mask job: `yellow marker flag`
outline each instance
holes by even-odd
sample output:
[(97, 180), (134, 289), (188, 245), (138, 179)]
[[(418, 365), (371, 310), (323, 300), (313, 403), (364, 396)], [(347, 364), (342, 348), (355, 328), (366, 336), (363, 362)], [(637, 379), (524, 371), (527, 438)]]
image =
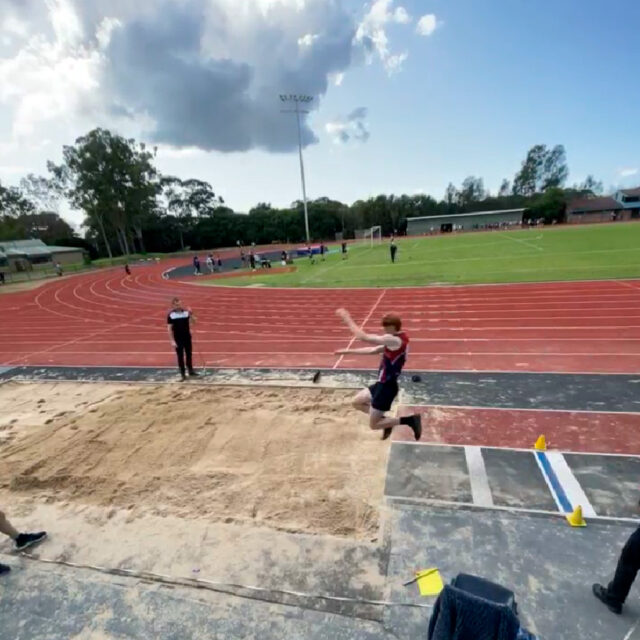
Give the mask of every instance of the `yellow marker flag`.
[(444, 585), (441, 576), (437, 568), (434, 568), (416, 572), (417, 583), (420, 595), (425, 596), (438, 596), (443, 589)]

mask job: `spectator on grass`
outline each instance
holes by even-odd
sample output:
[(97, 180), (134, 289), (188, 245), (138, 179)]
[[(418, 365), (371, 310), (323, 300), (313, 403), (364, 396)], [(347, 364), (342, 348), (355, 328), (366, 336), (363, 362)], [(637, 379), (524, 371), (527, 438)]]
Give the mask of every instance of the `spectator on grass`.
[(206, 265), (210, 273), (213, 273), (214, 269), (214, 262), (213, 258), (211, 254), (209, 254), (206, 259)]
[(193, 258), (194, 274), (195, 275), (201, 275), (200, 264), (199, 258), (196, 254)]
[(54, 266), (55, 266), (55, 271), (57, 275), (58, 276), (62, 276), (63, 273), (61, 265), (57, 262), (56, 262)]
[(281, 253), (281, 260), (282, 266), (286, 266), (288, 257), (287, 254), (286, 250), (283, 250)]
[(342, 259), (347, 259), (347, 245), (346, 241), (342, 241), (341, 245)]
[(252, 250), (249, 255), (249, 259), (250, 267), (252, 271), (255, 271), (256, 265), (256, 257), (253, 252)]
[(5, 284), (5, 277), (4, 272), (0, 271), (0, 284)]
[[(0, 533), (9, 537), (14, 541), (16, 550), (23, 551), (32, 546), (41, 542), (46, 538), (47, 534), (43, 531), (35, 533), (21, 533), (17, 531), (7, 519), (5, 513), (0, 510)], [(0, 563), (0, 575), (7, 573), (12, 569), (8, 566)]]
[(392, 235), (390, 246), (390, 254), (392, 263), (395, 263), (396, 255), (397, 251), (397, 247), (394, 240)]
[(326, 248), (323, 242), (320, 245), (320, 250), (321, 260), (324, 261), (325, 259), (324, 255), (325, 257)]
[(218, 256), (217, 262), (217, 266), (219, 271), (222, 271), (222, 261), (220, 257)]

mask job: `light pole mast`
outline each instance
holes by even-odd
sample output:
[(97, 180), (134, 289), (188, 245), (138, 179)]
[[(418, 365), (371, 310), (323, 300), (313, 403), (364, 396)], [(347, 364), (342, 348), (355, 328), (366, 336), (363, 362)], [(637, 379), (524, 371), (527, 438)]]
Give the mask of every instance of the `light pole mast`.
[(293, 102), (296, 108), (283, 110), (283, 113), (290, 113), (295, 112), (296, 116), (299, 151), (299, 158), (302, 188), (306, 238), (308, 244), (311, 242), (310, 236), (305, 175), (302, 148), (302, 143), (300, 113), (309, 113), (307, 109), (300, 110), (300, 104), (307, 104), (314, 100), (312, 96), (300, 94), (281, 94), (280, 98), (283, 103), (288, 103)]

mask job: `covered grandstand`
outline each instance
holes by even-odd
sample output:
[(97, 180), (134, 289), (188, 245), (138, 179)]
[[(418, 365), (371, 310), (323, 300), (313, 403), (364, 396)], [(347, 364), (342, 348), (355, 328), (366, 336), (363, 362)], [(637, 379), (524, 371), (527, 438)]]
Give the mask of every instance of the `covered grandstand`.
[(407, 235), (423, 235), (433, 233), (475, 230), (512, 227), (521, 225), (523, 220), (524, 208), (501, 210), (455, 214), (415, 217), (407, 219)]

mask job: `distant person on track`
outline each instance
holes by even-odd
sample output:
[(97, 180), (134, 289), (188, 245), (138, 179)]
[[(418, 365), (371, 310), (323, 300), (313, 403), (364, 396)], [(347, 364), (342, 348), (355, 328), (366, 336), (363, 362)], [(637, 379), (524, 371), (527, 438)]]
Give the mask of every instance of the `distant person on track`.
[(194, 275), (201, 275), (201, 270), (199, 257), (196, 254), (193, 259), (194, 273)]
[(4, 285), (5, 283), (5, 277), (4, 272), (0, 271), (0, 284)]
[[(23, 551), (30, 547), (43, 541), (47, 536), (46, 532), (30, 533), (21, 533), (17, 531), (7, 519), (5, 513), (0, 510), (0, 533), (9, 537), (14, 541), (16, 550)], [(10, 567), (0, 563), (0, 575), (10, 572)]]
[(213, 273), (214, 271), (214, 260), (213, 255), (209, 254), (206, 259), (206, 265), (209, 271), (209, 273)]
[(125, 263), (124, 268), (127, 278), (131, 276), (131, 270), (129, 265), (127, 264), (129, 263)]
[(281, 262), (282, 266), (286, 266), (288, 257), (286, 250), (283, 250), (281, 253)]
[(321, 261), (325, 261), (325, 258), (326, 248), (323, 242), (320, 245), (320, 249)]
[[(180, 299), (176, 297), (172, 301), (172, 308), (167, 317), (167, 327), (172, 346), (176, 351), (179, 368), (183, 382), (186, 378), (186, 372), (192, 377), (200, 375), (193, 369), (192, 357), (192, 338), (190, 328), (191, 323), (196, 321), (192, 311), (183, 307)], [(185, 355), (186, 357), (186, 371), (185, 369)]]
[(61, 266), (57, 261), (55, 264), (55, 271), (57, 276), (61, 276), (63, 275), (63, 271)]
[(348, 255), (347, 250), (347, 245), (346, 241), (342, 241), (341, 246), (342, 258), (343, 260), (347, 259)]
[(385, 413), (389, 410), (399, 391), (398, 380), (406, 361), (409, 341), (408, 335), (401, 330), (402, 324), (400, 318), (393, 314), (386, 314), (382, 320), (383, 335), (368, 334), (356, 325), (347, 310), (339, 309), (335, 312), (343, 321), (356, 339), (372, 344), (376, 346), (354, 349), (342, 349), (334, 352), (339, 355), (356, 354), (365, 355), (382, 354), (377, 382), (360, 392), (353, 398), (353, 407), (369, 415), (369, 425), (372, 430), (383, 430), (382, 440), (389, 438), (393, 428), (401, 424), (413, 429), (415, 440), (419, 440), (422, 433), (421, 416), (418, 414), (400, 418), (387, 417)]
[(249, 255), (249, 259), (250, 267), (252, 271), (255, 271), (256, 267), (256, 257), (253, 252), (252, 250)]
[(223, 265), (222, 261), (220, 257), (218, 257), (217, 260), (217, 267), (219, 271), (222, 271), (222, 267)]
[(397, 247), (393, 238), (392, 236), (390, 244), (390, 255), (392, 263), (395, 263), (397, 250)]

